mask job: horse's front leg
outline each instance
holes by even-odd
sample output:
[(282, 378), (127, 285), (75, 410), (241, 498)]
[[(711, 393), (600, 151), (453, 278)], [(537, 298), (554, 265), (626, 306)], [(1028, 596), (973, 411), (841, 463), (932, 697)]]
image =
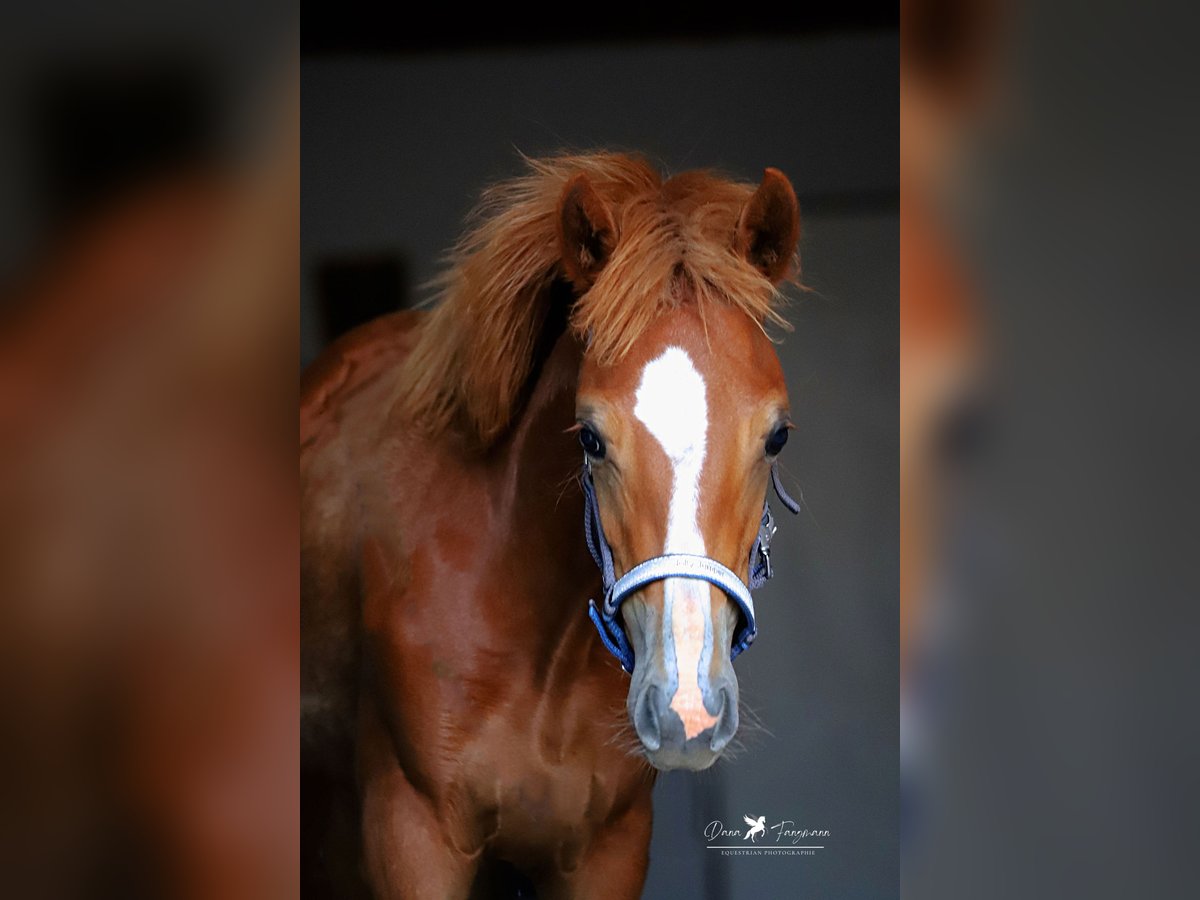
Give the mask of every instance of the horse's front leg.
[(362, 826), (364, 866), (373, 895), (378, 900), (422, 900), (426, 898), (445, 898), (449, 900), (467, 900), (476, 875), (480, 854), (462, 851), (451, 839), (444, 821), (429, 798), (412, 787), (386, 743), (361, 756), (363, 785)]
[(648, 868), (652, 821), (652, 810), (649, 792), (640, 798), (625, 813), (596, 835), (575, 869), (558, 875), (544, 892), (551, 898), (572, 898), (576, 900), (639, 900)]

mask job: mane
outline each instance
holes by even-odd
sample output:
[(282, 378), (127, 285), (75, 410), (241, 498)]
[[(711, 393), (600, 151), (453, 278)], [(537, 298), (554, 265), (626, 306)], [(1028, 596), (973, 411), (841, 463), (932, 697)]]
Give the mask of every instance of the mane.
[(612, 210), (619, 237), (612, 255), (589, 290), (575, 298), (566, 321), (600, 365), (618, 363), (657, 315), (686, 302), (726, 304), (742, 310), (763, 328), (767, 321), (788, 329), (778, 310), (783, 298), (769, 279), (732, 249), (737, 219), (756, 186), (698, 170), (667, 179), (639, 156), (602, 152), (526, 160), (527, 173), (488, 188), (468, 220), (468, 230), (448, 255), (445, 269), (433, 282), (435, 304), (400, 372), (398, 407), (412, 421), (434, 433), (461, 423), (486, 446), (506, 429), (517, 412), (523, 388), (533, 366), (535, 348), (549, 309), (554, 281), (564, 278), (558, 244), (558, 205), (566, 182), (583, 171)]

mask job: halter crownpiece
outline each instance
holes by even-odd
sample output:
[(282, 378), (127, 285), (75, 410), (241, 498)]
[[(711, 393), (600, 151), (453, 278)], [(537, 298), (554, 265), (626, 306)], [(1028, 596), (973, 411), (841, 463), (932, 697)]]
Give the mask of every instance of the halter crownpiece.
[[(633, 673), (635, 654), (617, 617), (621, 604), (631, 595), (651, 583), (668, 578), (689, 578), (705, 581), (718, 587), (739, 607), (742, 620), (731, 646), (731, 661), (754, 641), (757, 628), (751, 591), (761, 587), (773, 574), (769, 544), (777, 528), (766, 499), (757, 537), (750, 554), (748, 586), (729, 568), (707, 556), (679, 553), (669, 553), (646, 560), (634, 566), (619, 579), (615, 577), (611, 549), (605, 536), (589, 463), (585, 460), (582, 479), (585, 501), (584, 524), (587, 546), (601, 572), (605, 594), (602, 606), (590, 599), (588, 614), (598, 631), (603, 644), (618, 660), (626, 673)], [(772, 485), (781, 502), (794, 515), (801, 507), (784, 490), (774, 462), (771, 467)]]

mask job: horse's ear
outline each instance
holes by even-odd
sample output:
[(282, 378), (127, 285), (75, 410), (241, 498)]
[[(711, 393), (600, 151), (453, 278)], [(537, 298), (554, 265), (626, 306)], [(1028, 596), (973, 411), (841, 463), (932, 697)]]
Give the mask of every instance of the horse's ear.
[(571, 178), (564, 187), (559, 204), (558, 228), (561, 258), (566, 274), (580, 291), (587, 290), (592, 285), (614, 249), (617, 239), (617, 231), (607, 204), (599, 194), (585, 173), (579, 173)]
[(741, 212), (735, 234), (735, 249), (775, 284), (788, 274), (800, 233), (800, 222), (798, 204), (792, 185), (784, 174), (775, 168), (767, 168), (760, 184)]

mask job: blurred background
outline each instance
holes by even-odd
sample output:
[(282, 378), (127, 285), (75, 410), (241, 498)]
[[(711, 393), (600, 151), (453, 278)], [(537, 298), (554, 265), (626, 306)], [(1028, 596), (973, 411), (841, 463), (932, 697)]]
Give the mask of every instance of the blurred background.
[(135, 2), (94, 6), (54, 3), (6, 8), (0, 28), (0, 654), (0, 895), (21, 898), (123, 897), (272, 898), (298, 894), (298, 613), (295, 440), (298, 261), (299, 117), (295, 10), (286, 6)]
[[(326, 5), (305, 14), (302, 64), (303, 146), (301, 266), (301, 350), (307, 363), (338, 333), (367, 318), (416, 303), (485, 184), (521, 171), (520, 153), (536, 156), (564, 149), (613, 148), (642, 152), (669, 173), (711, 166), (756, 183), (766, 165), (783, 169), (796, 187), (801, 209), (803, 278), (813, 291), (795, 294), (788, 316), (796, 328), (779, 346), (798, 426), (783, 457), (785, 480), (805, 506), (795, 519), (783, 513), (776, 545), (777, 577), (760, 593), (761, 637), (737, 665), (743, 697), (763, 727), (743, 726), (744, 753), (701, 774), (668, 773), (656, 783), (654, 835), (645, 897), (881, 897), (895, 895), (898, 878), (898, 543), (898, 391), (899, 177), (896, 157), (899, 45), (895, 8), (862, 4), (766, 17), (728, 11), (711, 24), (664, 13), (579, 31), (558, 23), (516, 27), (494, 22), (399, 22), (399, 14)], [(729, 858), (705, 849), (704, 827), (715, 818), (739, 827), (746, 813), (831, 831), (816, 857)]]
[(1194, 267), (1198, 85), (1193, 45), (1199, 18), (1194, 7), (1172, 2), (1061, 4), (905, 0), (901, 7), (901, 582), (902, 880), (904, 897), (1195, 897), (1197, 697), (1194, 424), (1196, 306)]

